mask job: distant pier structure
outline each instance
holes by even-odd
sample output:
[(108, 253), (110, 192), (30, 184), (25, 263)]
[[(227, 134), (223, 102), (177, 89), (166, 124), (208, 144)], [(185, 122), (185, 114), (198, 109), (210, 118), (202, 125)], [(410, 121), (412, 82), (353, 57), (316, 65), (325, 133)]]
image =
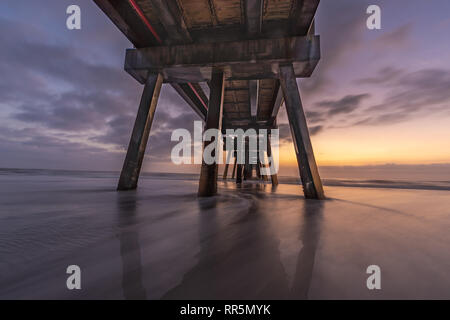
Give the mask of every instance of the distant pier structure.
[[(117, 190), (130, 190), (136, 188), (162, 84), (169, 83), (205, 123), (205, 129), (215, 128), (224, 132), (228, 129), (277, 129), (277, 114), (284, 101), (286, 107), (305, 198), (324, 199), (324, 194), (311, 143), (304, 111), (296, 79), (310, 77), (320, 58), (320, 38), (315, 35), (314, 18), (320, 0), (93, 0), (126, 36), (136, 48), (126, 50), (125, 70), (140, 83), (145, 85)], [(199, 186), (199, 196), (213, 196), (217, 191), (218, 164), (208, 165), (203, 162)], [(238, 182), (251, 177), (254, 168), (258, 177), (261, 168), (266, 165), (259, 158), (257, 165), (238, 164), (234, 161), (232, 176)], [(274, 172), (271, 176), (273, 185), (279, 182)], [(228, 173), (228, 165), (225, 165), (224, 178)], [(268, 156), (271, 152), (269, 141)]]

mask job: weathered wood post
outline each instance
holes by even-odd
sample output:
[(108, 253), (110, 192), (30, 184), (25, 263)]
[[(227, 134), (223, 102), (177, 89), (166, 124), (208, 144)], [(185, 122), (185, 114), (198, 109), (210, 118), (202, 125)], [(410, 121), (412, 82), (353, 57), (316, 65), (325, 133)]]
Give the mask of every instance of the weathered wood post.
[(236, 178), (235, 177), (237, 166), (237, 143), (238, 143), (236, 138), (233, 139), (234, 143), (233, 152), (234, 159), (234, 163), (232, 175), (232, 179)]
[(293, 65), (289, 64), (280, 66), (280, 82), (284, 95), (286, 108), (293, 138), (296, 155), (304, 192), (305, 198), (318, 199), (325, 199), (324, 192), (315, 159), (305, 116), (295, 75)]
[[(268, 134), (267, 139), (267, 157), (269, 161), (270, 161), (272, 165), (275, 165), (272, 153), (270, 136)], [(279, 184), (278, 181), (277, 173), (273, 170), (271, 165), (269, 165), (270, 172), (271, 176), (271, 181), (273, 186), (277, 186)], [(265, 176), (265, 179), (268, 180), (268, 178), (269, 177)]]
[(229, 166), (230, 160), (231, 162), (231, 157), (233, 153), (233, 151), (228, 151), (226, 161), (223, 175), (223, 179), (226, 180), (227, 178)]
[(262, 179), (260, 168), (261, 170), (260, 153), (259, 145), (260, 141), (259, 134), (257, 135), (256, 148), (256, 163), (255, 167), (256, 173), (256, 178), (260, 180)]
[(228, 171), (229, 165), (227, 162), (225, 165), (223, 176), (223, 180), (226, 180), (227, 178)]
[[(213, 70), (213, 72), (210, 84), (210, 95), (205, 130), (212, 129), (216, 129), (221, 133), (222, 119), (223, 105), (225, 81), (224, 78), (224, 72), (221, 70)], [(203, 197), (214, 196), (217, 192), (218, 163), (209, 164), (206, 164), (203, 158), (198, 191), (198, 196)], [(204, 141), (204, 149), (212, 143), (216, 146), (215, 150), (218, 150), (218, 140), (214, 138), (214, 141)]]
[(242, 183), (242, 177), (243, 165), (241, 164), (237, 164), (236, 182), (237, 184)]
[(232, 179), (236, 178), (235, 177), (236, 170), (237, 164), (237, 158), (235, 155), (234, 160), (234, 162), (232, 174)]
[(149, 135), (153, 120), (161, 88), (163, 82), (163, 78), (161, 74), (149, 74), (144, 88), (139, 107), (133, 130), (129, 144), (128, 149), (121, 173), (118, 185), (117, 190), (132, 190), (137, 188), (138, 181)]
[(248, 180), (252, 178), (253, 170), (252, 171), (252, 166), (250, 163), (250, 137), (245, 137), (245, 156), (244, 175), (244, 180)]
[(261, 164), (259, 160), (258, 161), (255, 168), (256, 168), (256, 178), (259, 180), (263, 179), (262, 178), (260, 168), (261, 170)]

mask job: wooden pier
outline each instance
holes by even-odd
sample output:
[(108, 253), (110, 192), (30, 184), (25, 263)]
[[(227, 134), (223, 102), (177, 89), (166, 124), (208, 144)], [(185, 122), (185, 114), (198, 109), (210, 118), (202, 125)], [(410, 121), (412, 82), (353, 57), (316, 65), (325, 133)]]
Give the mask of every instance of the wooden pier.
[[(131, 190), (137, 187), (139, 175), (162, 83), (169, 83), (205, 123), (205, 129), (213, 128), (224, 131), (228, 129), (276, 129), (278, 112), (281, 105), (285, 102), (299, 167), (305, 198), (324, 199), (323, 188), (315, 160), (296, 78), (310, 77), (320, 58), (320, 38), (315, 33), (314, 18), (320, 0), (93, 0), (131, 42), (135, 47), (126, 51), (125, 70), (140, 83), (145, 85), (131, 139), (119, 182), (118, 190)], [(217, 191), (218, 165), (202, 163), (198, 196), (213, 196)], [(257, 177), (266, 164), (259, 155), (256, 164), (250, 164), (247, 156), (245, 164), (236, 163), (236, 154), (232, 154), (234, 161), (232, 176), (239, 183), (252, 177), (255, 168)], [(270, 172), (271, 180), (274, 186), (278, 184), (277, 172)], [(209, 97), (199, 83), (208, 83)], [(267, 153), (267, 159), (272, 156), (269, 138)], [(228, 173), (228, 164), (223, 175), (226, 180)], [(219, 141), (212, 141), (205, 145)]]

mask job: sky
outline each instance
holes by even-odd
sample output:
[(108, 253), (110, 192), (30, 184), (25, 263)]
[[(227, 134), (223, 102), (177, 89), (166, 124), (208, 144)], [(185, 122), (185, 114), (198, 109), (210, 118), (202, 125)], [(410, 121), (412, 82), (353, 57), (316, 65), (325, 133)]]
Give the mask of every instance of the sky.
[[(398, 0), (394, 1), (360, 0), (321, 0), (316, 17), (316, 33), (321, 36), (322, 58), (312, 77), (298, 81), (310, 129), (313, 146), (319, 167), (342, 166), (443, 164), (450, 162), (450, 0)], [(0, 8), (0, 167), (120, 171), (143, 88), (123, 70), (125, 49), (132, 46), (94, 3), (88, 0), (1, 0)], [(170, 164), (170, 152), (175, 143), (170, 141), (172, 130), (179, 128), (192, 129), (197, 116), (169, 85), (163, 85), (143, 167), (143, 171), (195, 172), (196, 168)], [(279, 116), (281, 142), (280, 153), (280, 173), (296, 174), (296, 162), (284, 105)], [(74, 3), (81, 7), (82, 30), (66, 29), (66, 7)], [(369, 30), (366, 26), (366, 9), (371, 3), (381, 7), (382, 30)]]

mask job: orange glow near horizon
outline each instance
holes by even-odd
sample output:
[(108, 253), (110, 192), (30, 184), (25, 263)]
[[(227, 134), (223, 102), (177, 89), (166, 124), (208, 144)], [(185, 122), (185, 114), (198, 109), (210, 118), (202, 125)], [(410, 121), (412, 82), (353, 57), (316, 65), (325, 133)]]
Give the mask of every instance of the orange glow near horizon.
[[(450, 129), (448, 117), (442, 117), (438, 119), (434, 118), (416, 120), (394, 125), (357, 127), (333, 129), (329, 129), (311, 138), (317, 163), (321, 166), (331, 166), (348, 165), (352, 166), (367, 165), (380, 165), (388, 163), (403, 164), (417, 164), (450, 163)], [(280, 165), (292, 166), (297, 164), (294, 148), (291, 143), (285, 143), (280, 146)]]

